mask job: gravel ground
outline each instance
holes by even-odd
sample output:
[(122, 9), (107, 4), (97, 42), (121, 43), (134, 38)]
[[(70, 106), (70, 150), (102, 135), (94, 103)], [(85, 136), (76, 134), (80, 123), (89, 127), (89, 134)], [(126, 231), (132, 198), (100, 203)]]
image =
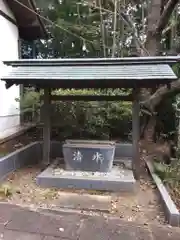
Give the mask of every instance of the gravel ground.
[(0, 195), (1, 201), (5, 201), (13, 204), (17, 204), (23, 206), (27, 206), (34, 209), (41, 207), (44, 208), (53, 208), (58, 206), (58, 201), (65, 192), (72, 192), (80, 194), (85, 194), (107, 195), (111, 196), (111, 208), (109, 209), (109, 213), (117, 216), (128, 221), (137, 221), (144, 224), (148, 224), (153, 222), (158, 223), (164, 224), (165, 223), (163, 214), (160, 207), (156, 190), (154, 186), (146, 173), (141, 180), (140, 183), (140, 187), (139, 191), (135, 194), (110, 193), (106, 192), (81, 190), (75, 190), (71, 189), (67, 190), (55, 189), (43, 189), (37, 186), (35, 180), (36, 176), (40, 173), (41, 170), (39, 166), (26, 167), (28, 168), (21, 169), (9, 175), (9, 177), (5, 180), (3, 185), (3, 189), (8, 189), (11, 195), (7, 197), (4, 193), (7, 191), (1, 191)]

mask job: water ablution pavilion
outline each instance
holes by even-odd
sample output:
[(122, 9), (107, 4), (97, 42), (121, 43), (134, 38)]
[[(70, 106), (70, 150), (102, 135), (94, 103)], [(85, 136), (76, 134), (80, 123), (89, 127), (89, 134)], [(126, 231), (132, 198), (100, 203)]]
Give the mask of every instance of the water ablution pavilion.
[[(76, 188), (117, 191), (133, 191), (140, 176), (140, 155), (139, 151), (140, 125), (140, 107), (138, 99), (140, 88), (154, 88), (160, 85), (168, 85), (170, 88), (170, 82), (178, 80), (171, 67), (178, 62), (179, 57), (135, 57), (106, 59), (102, 58), (88, 59), (34, 59), (11, 61), (5, 61), (4, 64), (10, 66), (10, 71), (2, 78), (8, 88), (15, 84), (17, 85), (32, 86), (38, 89), (44, 89), (42, 113), (43, 119), (43, 138), (41, 159), (48, 167), (37, 176), (37, 184), (46, 187), (69, 188)], [(52, 162), (52, 152), (55, 147), (51, 141), (51, 101), (69, 101), (132, 101), (132, 143), (127, 144), (110, 141), (102, 141), (77, 139), (75, 140), (68, 139), (63, 143), (56, 143), (56, 156), (58, 159), (57, 148), (62, 150), (65, 164), (61, 165), (57, 162)], [(132, 94), (127, 96), (119, 95), (105, 95), (93, 96), (86, 95), (82, 96), (62, 95), (64, 96), (51, 95), (51, 90), (60, 88), (65, 89), (114, 89), (125, 88), (132, 89)], [(131, 169), (126, 167), (122, 168), (119, 163), (125, 162), (129, 160), (132, 164)]]

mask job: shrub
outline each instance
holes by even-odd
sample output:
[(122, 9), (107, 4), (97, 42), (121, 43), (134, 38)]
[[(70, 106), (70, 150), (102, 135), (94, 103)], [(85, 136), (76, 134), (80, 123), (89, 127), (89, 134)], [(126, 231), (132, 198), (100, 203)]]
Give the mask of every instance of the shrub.
[[(132, 111), (130, 102), (124, 102), (120, 101), (116, 102), (100, 101), (102, 102), (95, 101), (91, 102), (75, 101), (60, 101), (58, 102), (52, 102), (51, 111), (51, 121), (53, 128), (53, 135), (57, 137), (59, 134), (61, 138), (65, 138), (70, 137), (93, 138), (95, 137), (100, 139), (119, 138), (123, 138), (127, 137), (131, 130), (131, 118)], [(34, 91), (33, 89), (28, 89), (21, 100), (21, 105), (24, 113), (34, 112), (39, 114), (41, 106), (40, 99), (42, 92), (39, 93)], [(102, 90), (64, 90), (56, 90), (51, 94), (62, 95), (98, 95), (102, 94)], [(116, 95), (126, 91), (120, 90), (113, 91), (109, 89), (106, 95)]]

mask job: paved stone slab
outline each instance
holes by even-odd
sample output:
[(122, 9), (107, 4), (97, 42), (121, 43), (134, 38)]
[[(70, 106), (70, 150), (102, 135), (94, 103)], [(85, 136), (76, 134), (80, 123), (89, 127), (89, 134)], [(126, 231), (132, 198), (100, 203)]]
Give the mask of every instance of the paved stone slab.
[(120, 240), (118, 239), (127, 240), (157, 240), (161, 239), (166, 240), (180, 240), (180, 228), (175, 228), (167, 226), (159, 225), (138, 225), (137, 222), (128, 222), (118, 218), (106, 216), (107, 217), (99, 216), (89, 216), (81, 214), (69, 212), (61, 212), (57, 215), (51, 214), (44, 214), (35, 212), (25, 209), (19, 207), (6, 204), (0, 204), (0, 209), (0, 213), (6, 211), (10, 221), (6, 226), (2, 225), (2, 231), (0, 231), (0, 239), (7, 240), (60, 240), (58, 239), (67, 240)]
[(34, 233), (38, 233), (39, 231), (39, 227), (40, 229), (42, 224), (40, 221), (40, 214), (32, 211), (26, 210), (22, 211), (21, 209), (18, 213), (17, 211), (15, 215), (14, 213), (13, 215), (10, 222), (7, 224), (6, 229), (11, 230), (21, 231), (25, 232)]
[(22, 211), (18, 211), (20, 212), (12, 217), (12, 221), (7, 224), (6, 229), (11, 230), (21, 231), (31, 233), (41, 234), (45, 236), (52, 236), (66, 238), (72, 239), (74, 240), (76, 236), (82, 219), (87, 216), (85, 216), (76, 214), (63, 214), (54, 216), (50, 215), (44, 215), (37, 212), (30, 211), (26, 210)]
[(5, 225), (7, 223), (3, 224), (0, 223), (0, 234), (4, 231)]
[(60, 196), (56, 204), (58, 206), (56, 207), (64, 208), (75, 209), (88, 210), (92, 210), (108, 212), (111, 207), (111, 200), (112, 200), (111, 196), (94, 195), (86, 194), (82, 194), (82, 195), (75, 193), (70, 193), (66, 192), (66, 193), (61, 192), (60, 195)]
[(17, 206), (5, 203), (1, 203), (0, 206), (0, 222), (1, 226), (4, 225), (8, 224), (6, 223), (10, 221), (11, 221), (13, 215), (18, 209), (18, 212), (20, 208)]
[(151, 229), (153, 237), (153, 240), (179, 240), (180, 238), (180, 229), (178, 228), (174, 228), (173, 226), (173, 228), (169, 226), (152, 226)]
[(150, 233), (148, 229), (144, 227), (144, 228), (136, 226), (131, 225), (131, 227), (124, 222), (117, 219), (116, 221), (106, 220), (103, 218), (99, 217), (97, 218), (93, 218), (86, 220), (83, 222), (79, 232), (80, 237), (78, 238), (81, 240), (85, 240), (83, 239), (90, 240), (111, 240), (109, 239), (116, 240), (122, 239), (125, 240), (152, 240), (151, 234)]
[(60, 217), (62, 218), (57, 220), (52, 218), (50, 221), (44, 221), (44, 223), (41, 228), (39, 232), (45, 235), (45, 236), (48, 235), (58, 237), (66, 238), (71, 239), (73, 240), (77, 238), (78, 234), (78, 230), (82, 220), (79, 216), (74, 215), (70, 215), (72, 216)]
[(3, 235), (0, 235), (0, 239), (5, 240), (43, 240), (44, 237), (38, 234), (31, 234), (27, 233), (19, 232), (8, 230), (6, 230)]
[[(46, 237), (42, 239), (44, 240), (60, 240), (60, 238), (58, 237), (46, 236)], [(61, 240), (70, 240), (68, 238), (64, 238), (62, 239), (61, 237)]]

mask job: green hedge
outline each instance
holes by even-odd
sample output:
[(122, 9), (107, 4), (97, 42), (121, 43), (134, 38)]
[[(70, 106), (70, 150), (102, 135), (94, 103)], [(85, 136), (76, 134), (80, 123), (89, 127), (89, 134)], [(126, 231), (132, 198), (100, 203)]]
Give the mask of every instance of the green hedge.
[[(100, 102), (96, 101), (92, 102), (74, 101), (69, 102), (69, 101), (64, 102), (61, 101), (52, 103), (51, 116), (52, 125), (57, 127), (53, 127), (53, 136), (58, 136), (61, 138), (73, 137), (90, 138), (108, 139), (117, 138), (122, 139), (126, 138), (131, 131), (132, 112), (131, 103), (129, 102), (114, 102), (102, 101)], [(41, 106), (40, 100), (40, 96), (42, 93), (35, 92), (33, 89), (28, 89), (25, 94), (21, 101), (21, 105), (25, 115), (30, 114), (33, 112), (35, 116), (39, 115), (39, 111)], [(57, 90), (51, 94), (68, 95), (98, 95), (102, 94), (102, 90)], [(103, 94), (110, 95), (116, 95), (122, 93), (122, 92), (127, 93), (127, 91), (119, 90), (114, 91), (110, 90)]]

